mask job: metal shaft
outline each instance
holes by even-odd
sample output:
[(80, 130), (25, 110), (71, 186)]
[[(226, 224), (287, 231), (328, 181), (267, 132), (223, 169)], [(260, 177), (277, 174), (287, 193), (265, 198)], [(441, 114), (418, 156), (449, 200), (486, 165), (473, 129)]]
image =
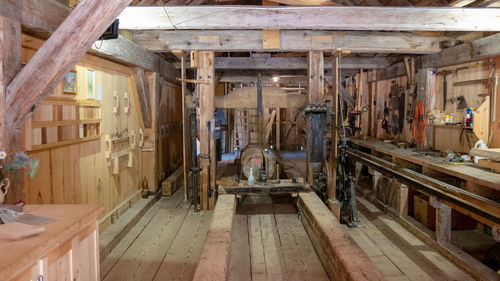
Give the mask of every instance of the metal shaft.
[(198, 205), (198, 172), (197, 145), (196, 141), (197, 133), (197, 128), (196, 109), (191, 109), (190, 113), (191, 141), (191, 158), (192, 184), (193, 202), (194, 208), (194, 212), (199, 212)]

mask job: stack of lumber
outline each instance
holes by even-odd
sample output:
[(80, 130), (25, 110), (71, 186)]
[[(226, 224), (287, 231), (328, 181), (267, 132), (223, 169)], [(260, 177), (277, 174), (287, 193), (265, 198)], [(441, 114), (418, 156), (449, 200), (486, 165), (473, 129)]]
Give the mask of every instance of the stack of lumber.
[(471, 155), (476, 156), (484, 157), (487, 159), (482, 159), (477, 162), (479, 166), (491, 169), (493, 172), (500, 173), (500, 148), (491, 148), (485, 149), (477, 148), (473, 148), (470, 153)]
[(162, 195), (165, 196), (170, 196), (175, 193), (178, 189), (183, 183), (183, 168), (181, 165), (179, 168), (166, 179), (162, 182)]

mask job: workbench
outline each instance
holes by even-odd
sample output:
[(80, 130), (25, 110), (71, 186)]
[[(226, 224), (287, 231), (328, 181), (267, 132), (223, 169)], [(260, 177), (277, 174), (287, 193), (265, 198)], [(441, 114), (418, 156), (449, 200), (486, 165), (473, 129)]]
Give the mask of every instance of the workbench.
[(100, 205), (26, 205), (22, 212), (56, 219), (57, 221), (42, 225), (45, 231), (36, 235), (19, 240), (0, 239), (0, 280), (84, 280), (88, 281), (99, 280), (99, 268), (98, 215), (104, 208)]
[(476, 193), (480, 187), (486, 187), (495, 190), (500, 190), (500, 175), (480, 167), (476, 164), (472, 163), (468, 163), (454, 164), (442, 157), (435, 157), (421, 154), (410, 149), (400, 148), (394, 144), (385, 142), (381, 140), (375, 139), (361, 140), (363, 139), (349, 139), (351, 143), (369, 150), (373, 153), (380, 153), (391, 157), (393, 162), (401, 164), (404, 161), (418, 165), (428, 170), (432, 170), (454, 177), (464, 180), (466, 183), (466, 189), (472, 192)]

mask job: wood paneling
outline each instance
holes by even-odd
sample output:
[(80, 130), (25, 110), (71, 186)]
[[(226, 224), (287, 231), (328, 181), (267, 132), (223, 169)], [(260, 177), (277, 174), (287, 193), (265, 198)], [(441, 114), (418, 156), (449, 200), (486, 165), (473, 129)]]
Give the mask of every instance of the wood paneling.
[[(132, 86), (135, 86), (131, 68), (87, 55), (74, 68), (77, 73), (77, 97), (64, 95), (59, 88), (50, 95), (51, 98), (63, 98), (81, 100), (87, 100), (87, 69), (93, 70), (95, 75), (95, 90), (94, 97), (102, 96), (101, 104), (102, 112), (101, 130), (103, 135), (108, 135), (115, 139), (117, 135), (134, 136), (135, 141), (130, 140), (125, 142), (125, 149), (131, 153), (108, 166), (105, 156), (105, 138), (101, 138), (38, 151), (30, 153), (31, 157), (40, 159), (40, 169), (32, 180), (27, 177), (24, 191), (26, 202), (34, 204), (61, 204), (100, 203), (104, 205), (104, 211), (101, 215), (101, 222), (108, 224), (116, 218), (116, 209), (118, 215), (128, 208), (128, 202), (137, 200), (139, 196), (138, 190), (143, 178), (144, 163), (142, 150), (139, 146), (141, 124), (137, 104), (132, 101), (133, 95)], [(158, 173), (152, 168), (153, 175), (157, 174), (158, 178), (149, 180), (151, 186), (169, 175), (182, 162), (180, 130), (173, 129), (167, 130), (167, 124), (173, 124), (180, 121), (180, 86), (164, 82), (162, 89), (162, 99), (159, 105), (160, 115), (158, 123), (165, 133), (158, 132), (158, 149), (163, 149), (157, 162), (161, 163)], [(35, 110), (33, 117), (42, 120), (53, 113), (42, 106)], [(35, 50), (26, 47), (23, 51), (23, 59), (27, 61)], [(155, 163), (154, 157), (148, 159), (147, 164)], [(29, 120), (25, 128), (33, 127)], [(52, 132), (48, 129), (47, 138), (51, 137)], [(116, 112), (112, 111), (117, 102), (118, 104)]]

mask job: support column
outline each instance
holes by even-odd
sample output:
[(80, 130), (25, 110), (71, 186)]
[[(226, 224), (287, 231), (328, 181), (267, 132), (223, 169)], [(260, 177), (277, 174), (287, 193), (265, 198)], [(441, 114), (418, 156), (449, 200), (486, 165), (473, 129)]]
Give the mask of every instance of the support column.
[(198, 84), (199, 102), (199, 118), (200, 122), (199, 126), (200, 150), (200, 166), (202, 170), (200, 174), (200, 207), (204, 210), (214, 209), (215, 195), (210, 189), (215, 190), (215, 174), (216, 168), (214, 122), (215, 124), (214, 112), (215, 80), (214, 55), (214, 51), (199, 51), (198, 56), (198, 75), (197, 79), (202, 82)]
[(145, 72), (145, 79), (148, 84), (147, 88), (149, 92), (149, 96), (151, 103), (151, 129), (147, 129), (144, 131), (149, 132), (150, 138), (150, 142), (154, 140), (153, 145), (155, 152), (155, 158), (154, 163), (155, 171), (153, 186), (149, 191), (156, 192), (160, 187), (160, 183), (164, 178), (163, 169), (164, 171), (164, 164), (159, 162), (163, 160), (162, 154), (163, 144), (162, 136), (160, 128), (160, 108), (159, 108), (161, 97), (163, 85), (163, 78), (156, 72)]
[[(22, 67), (21, 60), (21, 34), (20, 13), (18, 18), (9, 17), (0, 15), (0, 150), (8, 153), (15, 152), (24, 151), (23, 132), (23, 128), (11, 128), (7, 129), (7, 112), (6, 107), (7, 91), (7, 87)], [(5, 203), (15, 203), (23, 199), (22, 191), (24, 187), (24, 172), (19, 172), (14, 178), (10, 178), (11, 184), (6, 199)], [(11, 7), (13, 11), (20, 11), (15, 7)], [(7, 2), (6, 5), (12, 5)]]
[(186, 97), (186, 82), (184, 82), (186, 77), (185, 61), (186, 59), (184, 54), (181, 58), (181, 78), (183, 79), (181, 83), (182, 97), (182, 122), (183, 130), (182, 128), (183, 151), (183, 177), (184, 197), (184, 201), (187, 202), (189, 197), (188, 181), (190, 162), (191, 159), (188, 159), (189, 153), (189, 144), (191, 143), (188, 137), (189, 132), (188, 131), (188, 122), (187, 117), (185, 95)]
[(432, 207), (436, 208), (436, 239), (439, 244), (449, 244), (451, 241), (451, 211), (452, 213), (451, 207), (441, 202), (435, 197), (431, 196), (429, 199), (429, 203)]
[(402, 217), (408, 216), (408, 204), (409, 194), (409, 190), (408, 186), (404, 184), (400, 184), (399, 191), (399, 205), (398, 207), (399, 215)]
[(338, 55), (335, 54), (333, 57), (332, 66), (332, 101), (331, 101), (333, 113), (331, 119), (332, 132), (331, 137), (331, 148), (330, 163), (332, 175), (333, 180), (331, 185), (327, 187), (327, 198), (332, 200), (336, 200), (336, 187), (335, 185), (337, 172), (338, 160), (338, 133), (337, 128), (338, 124), (337, 115), (338, 117), (339, 91), (339, 77), (338, 73), (339, 59)]
[[(313, 174), (319, 171), (322, 161), (324, 157), (323, 153), (323, 149), (325, 121), (321, 114), (310, 114), (308, 118), (306, 142), (307, 150), (306, 168), (307, 174), (307, 182), (311, 185), (313, 182)], [(325, 106), (324, 97), (324, 66), (323, 51), (310, 51), (308, 55), (308, 106), (321, 107)]]
[(280, 151), (280, 124), (280, 108), (276, 108), (276, 123), (275, 130), (276, 144), (276, 148), (275, 146), (276, 151)]

